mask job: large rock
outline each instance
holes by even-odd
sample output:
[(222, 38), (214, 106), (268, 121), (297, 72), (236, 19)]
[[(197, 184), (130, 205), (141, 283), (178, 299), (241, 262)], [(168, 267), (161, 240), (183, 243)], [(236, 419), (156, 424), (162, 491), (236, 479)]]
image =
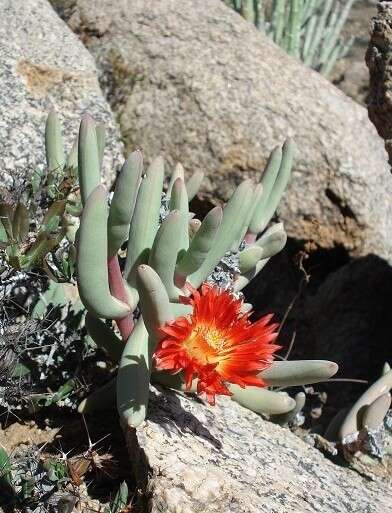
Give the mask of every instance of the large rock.
[(288, 430), (268, 422), (225, 397), (220, 398), (214, 407), (205, 406), (202, 401), (169, 392), (153, 389), (147, 421), (134, 432), (128, 432), (128, 444), (141, 487), (145, 489), (148, 503), (143, 511), (177, 513), (311, 513), (318, 511), (325, 513), (344, 513), (351, 512), (384, 513), (390, 510), (392, 502), (392, 492), (387, 483), (369, 481), (349, 469), (335, 465), (314, 448), (306, 444)]
[(108, 181), (114, 176), (117, 163), (122, 151), (118, 133), (111, 110), (100, 89), (94, 60), (79, 40), (56, 14), (46, 0), (27, 0), (23, 1), (2, 0), (1, 5), (0, 30), (0, 93), (0, 138), (1, 142), (0, 163), (0, 174), (2, 185), (17, 190), (21, 184), (37, 166), (43, 166), (45, 162), (44, 141), (45, 120), (48, 112), (54, 108), (59, 112), (63, 123), (66, 142), (69, 149), (76, 135), (81, 115), (87, 111), (100, 121), (106, 123), (108, 141), (104, 164), (104, 172)]
[(189, 171), (204, 169), (208, 177), (204, 192), (215, 198), (227, 199), (235, 183), (248, 176), (258, 177), (270, 150), (287, 136), (295, 137), (298, 147), (293, 179), (280, 211), (290, 235), (298, 239), (313, 239), (324, 247), (345, 246), (351, 254), (360, 255), (372, 252), (392, 260), (392, 185), (384, 148), (367, 116), (366, 110), (353, 102), (320, 75), (288, 56), (220, 0), (195, 0), (147, 2), (143, 0), (97, 0), (92, 10), (90, 0), (53, 0), (57, 6), (69, 5), (62, 13), (96, 58), (111, 104), (117, 113), (127, 148), (142, 147), (149, 159), (162, 151), (172, 165), (179, 159)]

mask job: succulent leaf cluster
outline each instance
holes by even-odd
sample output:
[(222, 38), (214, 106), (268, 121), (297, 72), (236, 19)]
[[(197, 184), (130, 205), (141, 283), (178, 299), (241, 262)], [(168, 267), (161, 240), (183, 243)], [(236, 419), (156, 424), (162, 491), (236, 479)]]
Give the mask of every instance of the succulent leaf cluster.
[(65, 235), (66, 230), (63, 216), (64, 214), (65, 202), (57, 201), (48, 209), (36, 234), (30, 233), (30, 226), (33, 222), (29, 212), (23, 203), (19, 202), (15, 205), (4, 203), (0, 204), (0, 248), (4, 250), (7, 263), (15, 269), (25, 271), (41, 265), (49, 253), (60, 244)]
[[(118, 375), (102, 388), (94, 392), (80, 404), (79, 411), (86, 413), (110, 406), (116, 401), (121, 421), (134, 428), (143, 421), (147, 412), (150, 380), (175, 388), (184, 389), (181, 375), (173, 376), (154, 370), (152, 356), (161, 336), (159, 327), (179, 316), (190, 314), (190, 306), (179, 303), (179, 297), (188, 294), (186, 284), (196, 288), (211, 278), (216, 268), (227, 255), (237, 255), (238, 272), (233, 273), (230, 289), (236, 295), (258, 274), (272, 256), (284, 247), (287, 238), (282, 222), (269, 225), (290, 178), (295, 145), (290, 139), (272, 152), (260, 181), (256, 185), (250, 180), (244, 180), (236, 189), (224, 208), (215, 207), (199, 222), (189, 210), (189, 201), (199, 191), (203, 173), (196, 172), (186, 181), (182, 165), (176, 165), (165, 192), (164, 160), (158, 156), (144, 171), (142, 153), (137, 150), (127, 158), (118, 177), (110, 205), (107, 192), (100, 180), (99, 136), (93, 119), (86, 115), (81, 121), (78, 145), (78, 172), (83, 207), (77, 239), (77, 280), (80, 297), (87, 310), (86, 327), (95, 343), (106, 350), (109, 356), (118, 366)], [(232, 398), (255, 412), (279, 415), (298, 410), (298, 403), (284, 392), (275, 391), (274, 387), (294, 386), (326, 380), (337, 371), (337, 366), (333, 362), (317, 361), (283, 362), (275, 362), (262, 376), (271, 389), (231, 386)], [(107, 326), (107, 319), (115, 321), (117, 328)], [(141, 316), (135, 315), (140, 308)]]
[[(73, 193), (77, 179), (76, 175), (77, 165), (74, 147), (66, 160), (60, 123), (56, 113), (51, 111), (47, 119), (45, 133), (45, 144), (47, 165), (45, 174), (40, 168), (33, 173), (30, 182), (17, 200), (1, 201), (0, 206), (0, 249), (5, 250), (2, 265), (7, 265), (17, 271), (28, 271), (34, 268), (43, 268), (54, 280), (68, 281), (72, 274), (72, 269), (68, 265), (69, 258), (63, 259), (64, 250), (68, 251), (74, 240), (75, 230), (75, 220), (72, 216), (78, 214), (79, 208), (78, 202)], [(48, 258), (52, 260), (52, 265), (48, 267)], [(71, 258), (74, 247), (71, 251)]]
[(324, 75), (329, 75), (337, 60), (345, 56), (353, 45), (353, 38), (346, 41), (341, 38), (341, 33), (350, 11), (355, 0), (349, 0), (343, 3), (336, 0), (274, 0), (269, 10), (262, 0), (228, 0), (229, 4), (247, 20), (251, 22), (260, 30), (264, 32), (289, 54), (300, 59), (307, 65), (317, 70)]
[(357, 400), (354, 404), (347, 408), (338, 412), (328, 426), (324, 436), (327, 440), (341, 444), (347, 458), (350, 459), (357, 450), (364, 450), (378, 457), (382, 457), (384, 450), (384, 424), (391, 406), (392, 372), (390, 365), (385, 363), (381, 375)]

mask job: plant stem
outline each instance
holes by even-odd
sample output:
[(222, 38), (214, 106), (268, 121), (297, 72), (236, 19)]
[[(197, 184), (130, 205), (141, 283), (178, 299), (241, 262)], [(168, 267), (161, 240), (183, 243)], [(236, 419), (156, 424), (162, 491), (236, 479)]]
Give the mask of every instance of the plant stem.
[[(109, 285), (111, 293), (114, 297), (127, 304), (128, 304), (128, 299), (124, 284), (122, 275), (117, 255), (114, 255), (108, 259), (107, 263), (108, 269)], [(133, 316), (132, 312), (122, 319), (116, 319), (116, 323), (120, 332), (124, 342), (128, 339), (134, 328)]]
[(245, 242), (248, 244), (253, 244), (255, 242), (256, 238), (257, 235), (251, 232), (247, 232), (245, 236)]

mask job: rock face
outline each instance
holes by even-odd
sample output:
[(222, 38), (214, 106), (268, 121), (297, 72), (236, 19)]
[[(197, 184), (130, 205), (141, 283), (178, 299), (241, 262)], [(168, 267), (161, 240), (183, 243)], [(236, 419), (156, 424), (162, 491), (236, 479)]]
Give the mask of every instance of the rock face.
[(372, 19), (371, 36), (366, 56), (366, 63), (369, 69), (370, 75), (370, 90), (368, 98), (368, 107), (369, 117), (377, 128), (379, 134), (385, 141), (385, 146), (389, 156), (390, 165), (392, 162), (392, 110), (391, 87), (392, 72), (390, 64), (392, 53), (392, 2), (379, 2), (377, 6), (378, 14)]
[[(392, 494), (387, 483), (367, 481), (352, 471), (335, 465), (322, 456), (320, 452), (303, 442), (289, 431), (266, 421), (227, 398), (220, 398), (216, 407), (208, 407), (201, 401), (153, 388), (149, 416), (146, 422), (134, 432), (128, 434), (128, 443), (132, 460), (139, 463), (137, 470), (141, 479), (141, 485), (147, 488), (149, 498), (146, 510), (156, 513), (213, 513), (312, 513), (319, 510), (325, 513), (344, 513), (351, 512), (383, 513), (389, 510), (392, 503)], [(149, 481), (144, 480), (148, 472)]]
[(113, 177), (122, 149), (112, 113), (100, 89), (94, 60), (82, 44), (57, 15), (46, 0), (27, 0), (22, 2), (10, 0), (2, 0), (1, 5), (0, 36), (0, 86), (1, 90), (0, 103), (0, 136), (1, 140), (0, 171), (2, 185), (16, 190), (33, 170), (45, 164), (44, 137), (45, 120), (48, 112), (53, 108), (59, 112), (63, 124), (65, 139), (69, 150), (77, 131), (81, 115), (87, 111), (107, 125), (107, 147), (104, 165), (104, 172), (108, 180)]
[(220, 0), (205, 2), (201, 0), (162, 0), (158, 2), (97, 0), (92, 10), (89, 0), (75, 0), (71, 6), (64, 0), (53, 0), (57, 6), (68, 5), (65, 16), (71, 28), (78, 33), (96, 60), (111, 103), (117, 113), (127, 148), (142, 147), (148, 159), (162, 151), (171, 165), (180, 159), (189, 172), (199, 168), (207, 172), (204, 194), (225, 200), (241, 178), (259, 176), (269, 152), (287, 136), (293, 136), (299, 145), (292, 183), (279, 210), (290, 235), (298, 239), (313, 239), (326, 248), (342, 245), (352, 254), (361, 255), (371, 252), (392, 260), (392, 208), (390, 200), (392, 189), (384, 148), (367, 116), (366, 110), (353, 102), (321, 76), (288, 56)]

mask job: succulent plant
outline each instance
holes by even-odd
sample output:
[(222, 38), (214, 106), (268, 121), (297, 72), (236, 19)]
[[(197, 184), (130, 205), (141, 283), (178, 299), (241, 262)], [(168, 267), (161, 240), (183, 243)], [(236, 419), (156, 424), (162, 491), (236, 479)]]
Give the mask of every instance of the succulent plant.
[[(57, 511), (57, 507), (67, 494), (65, 487), (68, 480), (66, 463), (59, 461), (49, 461), (43, 462), (40, 449), (33, 445), (25, 449), (17, 451), (9, 456), (4, 449), (0, 448), (0, 488), (2, 492), (0, 499), (0, 505), (5, 507), (5, 511), (11, 511), (11, 507), (31, 513), (39, 513), (49, 511)], [(75, 497), (73, 505), (77, 502)]]
[[(196, 173), (185, 182), (183, 167), (177, 165), (172, 174), (167, 190), (163, 193), (164, 177), (164, 163), (161, 157), (155, 158), (144, 172), (141, 151), (134, 151), (126, 160), (117, 181), (110, 206), (106, 189), (100, 182), (100, 162), (95, 123), (88, 115), (81, 120), (78, 147), (78, 169), (83, 209), (77, 241), (77, 282), (81, 299), (87, 310), (86, 327), (94, 342), (105, 349), (114, 362), (119, 364), (117, 377), (85, 399), (78, 408), (80, 412), (89, 412), (113, 404), (115, 396), (122, 423), (137, 427), (144, 419), (147, 411), (150, 379), (171, 386), (183, 388), (181, 377), (154, 371), (152, 357), (160, 336), (159, 328), (166, 323), (191, 311), (190, 305), (181, 304), (180, 296), (186, 295), (189, 285), (196, 289), (213, 278), (214, 273), (223, 260), (229, 263), (230, 275), (226, 285), (230, 293), (238, 295), (244, 286), (259, 273), (271, 257), (284, 247), (287, 237), (281, 222), (268, 226), (290, 177), (295, 143), (289, 140), (273, 151), (259, 184), (255, 188), (251, 180), (245, 180), (237, 188), (223, 210), (219, 207), (213, 208), (201, 222), (196, 222), (189, 210), (189, 198), (195, 195), (201, 183), (202, 174)], [(318, 361), (276, 362), (262, 375), (268, 385), (278, 387), (314, 383), (328, 378), (336, 372), (337, 366), (330, 362)], [(234, 385), (230, 387), (233, 399), (258, 412), (283, 414), (295, 409), (298, 404), (285, 393), (253, 387), (243, 389)], [(105, 319), (115, 320), (118, 333), (105, 323)], [(142, 315), (137, 317), (139, 306)]]
[(119, 513), (127, 507), (129, 492), (126, 482), (122, 482), (117, 493), (109, 503), (102, 504), (96, 499), (92, 499), (83, 480), (89, 473), (98, 471), (105, 472), (113, 465), (111, 454), (100, 454), (95, 450), (94, 445), (90, 443), (89, 449), (83, 453), (68, 458), (68, 453), (52, 454), (45, 454), (43, 450), (46, 444), (40, 448), (34, 444), (24, 448), (17, 448), (10, 455), (0, 446), (0, 511), (23, 511), (27, 513), (71, 513), (75, 511), (101, 511), (105, 513)]
[[(45, 133), (45, 145), (47, 164), (47, 174), (36, 170), (31, 177), (31, 182), (27, 184), (18, 201), (0, 202), (0, 249), (4, 249), (4, 258), (0, 265), (8, 265), (18, 271), (28, 271), (34, 268), (40, 267), (51, 272), (48, 266), (48, 258), (52, 257), (52, 273), (59, 274), (60, 280), (69, 279), (72, 271), (63, 257), (64, 251), (68, 251), (74, 240), (76, 222), (72, 215), (77, 214), (79, 210), (78, 201), (73, 194), (76, 183), (76, 176), (75, 149), (72, 150), (69, 157), (65, 159), (60, 123), (56, 112), (51, 112), (47, 119)], [(68, 242), (61, 247), (61, 256), (55, 253), (64, 239)]]
[(54, 202), (43, 218), (40, 228), (34, 235), (28, 231), (32, 221), (27, 208), (20, 202), (15, 205), (3, 203), (0, 206), (0, 246), (5, 252), (6, 260), (15, 270), (29, 270), (40, 265), (51, 251), (58, 246), (65, 235), (65, 229), (61, 224), (63, 213), (64, 215), (65, 202)]
[[(75, 386), (75, 369), (81, 367), (76, 363), (91, 355), (91, 347), (83, 333), (77, 333), (84, 323), (84, 308), (73, 289), (76, 258), (75, 238), (81, 209), (81, 201), (78, 194), (78, 137), (67, 158), (59, 118), (53, 110), (48, 116), (45, 129), (46, 172), (35, 170), (31, 181), (19, 190), (19, 199), (0, 204), (0, 247), (5, 250), (0, 253), (0, 298), (2, 305), (0, 320), (0, 333), (16, 332), (11, 344), (6, 336), (3, 344), (0, 340), (0, 354), (8, 357), (2, 359), (2, 367), (8, 364), (8, 369), (2, 373), (0, 385), (0, 406), (9, 410), (36, 409), (49, 404), (57, 403), (74, 406), (69, 397), (81, 385)], [(21, 333), (21, 326), (27, 326), (35, 322), (35, 328), (29, 331), (28, 337)], [(104, 130), (98, 126), (99, 141), (103, 149)], [(26, 323), (16, 322), (16, 317), (28, 313)], [(8, 362), (12, 354), (12, 369)], [(25, 373), (22, 377), (19, 372), (22, 367)], [(47, 393), (48, 387), (55, 392)], [(14, 374), (14, 366), (19, 374)]]
[(347, 0), (344, 5), (339, 0), (274, 0), (270, 9), (263, 4), (263, 0), (228, 0), (229, 5), (260, 30), (264, 32), (289, 54), (301, 59), (305, 64), (319, 71), (325, 75), (329, 75), (337, 60), (345, 56), (353, 44), (353, 38), (347, 41), (341, 40), (341, 33), (350, 11), (355, 0)]
[(348, 459), (359, 449), (363, 449), (375, 456), (381, 457), (383, 453), (383, 440), (384, 424), (391, 406), (392, 371), (388, 363), (385, 363), (381, 376), (362, 394), (352, 406), (338, 412), (328, 426), (324, 436), (328, 440), (340, 444), (343, 448), (344, 453)]
[[(47, 314), (47, 319), (38, 321), (31, 320), (13, 326), (15, 331), (11, 334), (6, 332), (0, 339), (0, 407), (17, 415), (35, 412), (43, 407), (55, 404), (76, 410), (77, 393), (83, 387), (78, 378), (82, 374), (81, 363), (91, 366), (92, 360), (96, 360), (92, 347), (88, 348), (84, 340), (75, 335), (81, 313), (77, 315), (69, 311), (69, 307), (64, 307), (64, 318), (57, 308)], [(30, 323), (31, 327), (26, 328), (26, 324)]]
[[(71, 285), (54, 282), (50, 280), (48, 288), (44, 291), (45, 283), (42, 275), (38, 281), (29, 280), (29, 274), (25, 272), (26, 276), (24, 287), (28, 298), (32, 303), (20, 301), (17, 288), (11, 288), (15, 282), (18, 288), (23, 288), (18, 280), (5, 287), (5, 291), (0, 312), (0, 329), (2, 334), (0, 338), (0, 410), (5, 409), (19, 415), (54, 403), (75, 408), (76, 404), (69, 398), (82, 388), (78, 378), (86, 371), (81, 368), (82, 362), (86, 370), (99, 357), (87, 343), (79, 329), (83, 324), (83, 307), (77, 302), (71, 304), (66, 294)], [(38, 295), (38, 301), (31, 307)]]

